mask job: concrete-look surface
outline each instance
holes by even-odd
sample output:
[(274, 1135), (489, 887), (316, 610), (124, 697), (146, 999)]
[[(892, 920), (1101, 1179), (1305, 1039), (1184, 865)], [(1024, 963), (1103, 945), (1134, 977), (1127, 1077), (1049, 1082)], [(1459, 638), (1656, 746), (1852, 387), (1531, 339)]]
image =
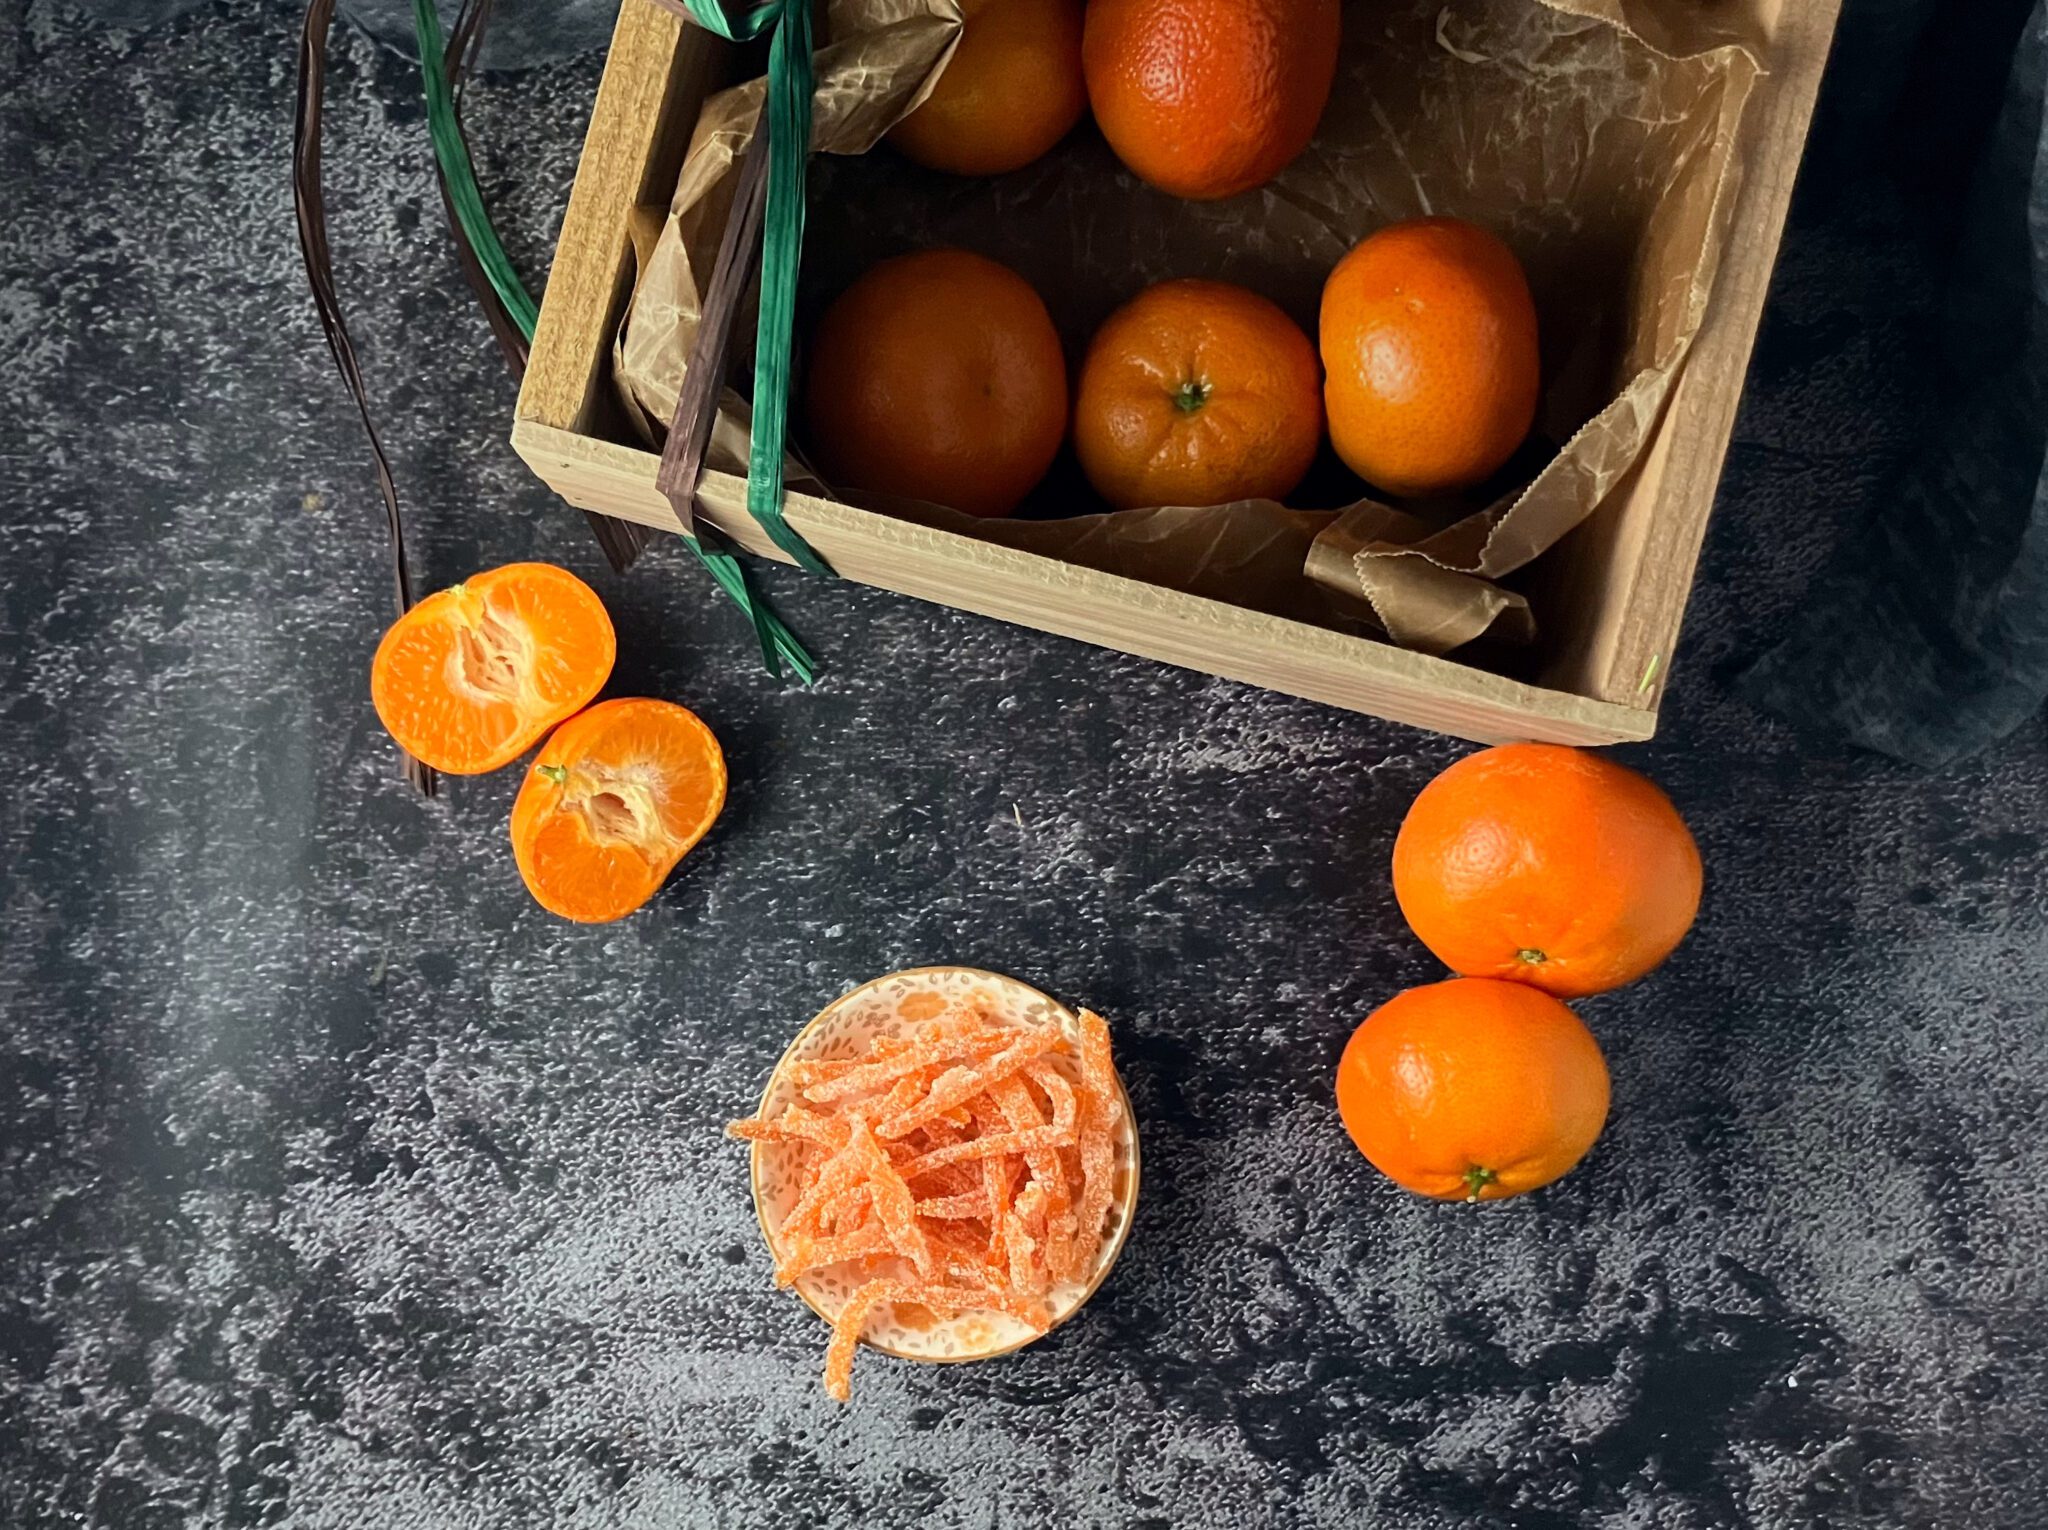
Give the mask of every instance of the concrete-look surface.
[[(815, 690), (772, 688), (735, 613), (672, 543), (623, 579), (504, 446), (513, 393), (446, 244), (410, 66), (353, 32), (337, 33), (328, 156), (342, 288), (406, 497), (425, 587), (513, 558), (554, 558), (592, 579), (620, 627), (616, 693), (681, 699), (724, 738), (735, 786), (725, 819), (647, 911), (610, 928), (564, 926), (522, 891), (504, 834), (516, 771), (409, 797), (365, 696), (367, 658), (389, 613), (381, 520), (362, 443), (304, 295), (286, 185), (296, 6), (213, 2), (148, 32), (97, 29), (44, 0), (0, 0), (0, 1518), (9, 1527), (1010, 1526), (2029, 1527), (2043, 1519), (2048, 1265), (2048, 759), (2040, 726), (1939, 777), (1794, 735), (1732, 697), (1727, 680), (1797, 604), (1845, 512), (1897, 455), (1883, 424), (1912, 400), (1912, 267), (1876, 194), (1801, 199), (1657, 743), (1622, 756), (1663, 781), (1697, 829), (1710, 879), (1700, 927), (1651, 980), (1583, 1005), (1614, 1072), (1612, 1123), (1582, 1169), (1540, 1195), (1481, 1209), (1420, 1202), (1376, 1177), (1339, 1129), (1329, 1079), (1348, 1030), (1397, 988), (1439, 975), (1393, 907), (1387, 856), (1405, 804), (1462, 745), (846, 585), (771, 571), (764, 583), (826, 664)], [(1122, 1264), (1079, 1321), (1000, 1364), (933, 1369), (866, 1357), (846, 1409), (821, 1395), (822, 1327), (770, 1280), (727, 1118), (748, 1110), (786, 1037), (828, 999), (877, 972), (937, 960), (998, 967), (1110, 1015), (1145, 1141), (1145, 1196)], [(602, 60), (590, 54), (486, 80), (469, 110), (488, 196), (525, 270), (543, 271)]]

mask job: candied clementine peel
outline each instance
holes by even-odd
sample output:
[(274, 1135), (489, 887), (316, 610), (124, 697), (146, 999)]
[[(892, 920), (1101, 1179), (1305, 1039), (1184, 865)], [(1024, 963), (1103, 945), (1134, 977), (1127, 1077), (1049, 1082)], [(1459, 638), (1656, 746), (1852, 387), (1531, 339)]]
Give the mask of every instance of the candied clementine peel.
[(1125, 1106), (1111, 1060), (1107, 1023), (1093, 1012), (1081, 1011), (1078, 1045), (1055, 1027), (1013, 1027), (974, 1003), (960, 1013), (916, 1024), (908, 1036), (878, 1039), (861, 1057), (791, 1063), (788, 1076), (798, 1096), (769, 1115), (732, 1122), (728, 1134), (798, 1154), (797, 1197), (771, 1238), (778, 1287), (834, 1267), (852, 1278), (853, 1293), (834, 1320), (824, 1376), (828, 1395), (847, 1401), (855, 1350), (871, 1317), (886, 1305), (922, 1308), (943, 1321), (968, 1311), (1007, 1314), (1039, 1334), (1051, 1324), (1054, 1289), (1086, 1283), (1094, 1272), (1115, 1194), (1116, 1129)]

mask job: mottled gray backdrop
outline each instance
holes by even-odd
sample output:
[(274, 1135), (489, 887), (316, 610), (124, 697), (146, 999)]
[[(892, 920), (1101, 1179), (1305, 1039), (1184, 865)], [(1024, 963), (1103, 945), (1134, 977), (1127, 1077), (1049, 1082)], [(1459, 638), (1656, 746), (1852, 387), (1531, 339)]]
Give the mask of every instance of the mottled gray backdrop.
[[(764, 684), (740, 621), (671, 544), (624, 580), (503, 445), (513, 392), (448, 252), (408, 64), (354, 31), (337, 37), (329, 159), (341, 280), (408, 501), (427, 585), (520, 556), (559, 559), (598, 585), (621, 628), (615, 690), (692, 704), (726, 740), (735, 787), (725, 820), (647, 912), (608, 929), (557, 924), (521, 891), (503, 834), (514, 776), (456, 782), (431, 806), (406, 796), (363, 689), (388, 592), (367, 459), (303, 295), (286, 184), (296, 5), (209, 0), (150, 32), (93, 27), (51, 0), (0, 0), (0, 1522), (12, 1527), (870, 1525), (1896, 1526), (2016, 1530), (2042, 1523), (2048, 1092), (2048, 741), (2040, 725), (1938, 777), (1792, 734), (1733, 697), (1728, 683), (1798, 606), (1845, 514), (1889, 472), (1923, 394), (1930, 261), (1853, 98), (1831, 88), (1657, 742), (1625, 756), (1665, 782), (1700, 832), (1710, 888), (1696, 935), (1653, 980), (1584, 1006), (1614, 1069), (1613, 1123), (1584, 1168), (1548, 1192), (1481, 1211), (1417, 1202), (1378, 1180), (1341, 1135), (1328, 1094), (1333, 1060), (1360, 1015), (1434, 967), (1400, 925), (1386, 873), (1399, 814), (1458, 744), (854, 587), (772, 572), (766, 582), (827, 666), (812, 692)], [(957, 1370), (865, 1362), (849, 1409), (819, 1392), (820, 1325), (769, 1284), (738, 1150), (719, 1139), (795, 1026), (849, 984), (935, 959), (998, 966), (1111, 1015), (1146, 1139), (1146, 1192), (1130, 1250), (1084, 1319), (1014, 1360)], [(483, 83), (469, 112), (487, 193), (525, 270), (543, 271), (601, 65), (588, 51)], [(1877, 30), (1844, 44), (1898, 62)]]

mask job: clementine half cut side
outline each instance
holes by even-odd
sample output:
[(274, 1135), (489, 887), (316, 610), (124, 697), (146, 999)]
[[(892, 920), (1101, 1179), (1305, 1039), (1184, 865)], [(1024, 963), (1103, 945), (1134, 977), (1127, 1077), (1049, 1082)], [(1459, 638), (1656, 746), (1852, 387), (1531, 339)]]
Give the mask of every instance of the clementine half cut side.
[(601, 703), (565, 722), (548, 740), (531, 765), (513, 806), (510, 831), (517, 866), (533, 897), (549, 911), (576, 922), (606, 922), (628, 914), (651, 898), (681, 858), (702, 839), (720, 812), (727, 790), (727, 769), (720, 745), (708, 727), (690, 710), (665, 701), (625, 697)]
[(421, 600), (386, 631), (371, 668), (371, 698), (380, 720), (399, 745), (437, 771), (477, 775), (515, 760), (564, 718), (584, 707), (608, 680), (616, 655), (615, 631), (600, 598), (577, 576), (547, 563), (518, 563), (491, 570)]
[(964, 28), (952, 56), (927, 99), (891, 130), (889, 140), (909, 158), (930, 168), (958, 175), (994, 175), (1016, 170), (1040, 158), (1071, 130), (1087, 107), (1081, 64), (1082, 0), (963, 0)]
[(1326, 374), (1326, 402), (1333, 445), (1349, 467), (1369, 482), (1397, 496), (1427, 496), (1475, 487), (1504, 466), (1529, 433), (1539, 400), (1540, 380), (1537, 316), (1525, 276), (1514, 254), (1492, 232), (1455, 218), (1427, 218), (1391, 225), (1361, 242), (1337, 265), (1326, 282), (1321, 308), (1320, 347)]
[(1598, 993), (1637, 979), (1658, 965), (1678, 945), (1694, 921), (1703, 888), (1702, 864), (1694, 839), (1668, 797), (1647, 778), (1599, 756), (1554, 744), (1515, 744), (1481, 751), (1454, 763), (1419, 793), (1399, 830), (1392, 858), (1395, 897), (1414, 932), (1451, 970), (1468, 975), (1510, 978), (1567, 998)]
[(1145, 290), (1106, 319), (1091, 343), (1077, 387), (1074, 440), (1081, 467), (1096, 490), (1118, 509), (1157, 505), (1216, 505), (1249, 498), (1281, 499), (1295, 488), (1315, 457), (1321, 434), (1320, 368), (1308, 338), (1280, 308), (1261, 296), (1222, 282), (1189, 279), (1164, 282)]
[(1578, 1163), (1601, 1133), (1609, 1103), (1609, 1077), (1598, 1043), (1563, 1002), (1525, 985), (1487, 979), (1460, 978), (1406, 990), (1372, 1013), (1353, 1033), (1340, 1059), (1335, 1090), (1340, 1114), (1353, 1141), (1372, 1164), (1396, 1183), (1416, 1193), (1444, 1200), (1491, 1200), (1520, 1194), (1556, 1180)]
[(1202, 200), (1235, 196), (1271, 180), (1309, 144), (1328, 100), (1336, 70), (1341, 29), (1339, 0), (1091, 0), (1086, 12), (1082, 57), (1089, 100), (1104, 136), (1125, 164), (1147, 182), (1179, 197)]

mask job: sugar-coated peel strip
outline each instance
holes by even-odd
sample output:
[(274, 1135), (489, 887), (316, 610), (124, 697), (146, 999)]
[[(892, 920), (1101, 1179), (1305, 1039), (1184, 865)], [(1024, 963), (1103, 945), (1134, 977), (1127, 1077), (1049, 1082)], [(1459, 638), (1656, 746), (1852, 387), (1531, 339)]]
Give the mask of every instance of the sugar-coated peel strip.
[(862, 1187), (858, 1177), (866, 1164), (849, 1148), (843, 1148), (819, 1166), (817, 1174), (792, 1209), (784, 1226), (805, 1232), (820, 1224), (822, 1214), (836, 1199)]
[(986, 1188), (968, 1191), (916, 1201), (913, 1206), (917, 1216), (933, 1220), (951, 1220), (986, 1219), (990, 1214), (990, 1198)]
[(785, 1258), (777, 1263), (774, 1283), (779, 1287), (788, 1287), (804, 1275), (831, 1265), (864, 1259), (891, 1251), (891, 1244), (887, 1230), (878, 1224), (871, 1224), (851, 1233), (815, 1239), (801, 1237), (793, 1241)]
[(836, 1401), (850, 1401), (851, 1372), (856, 1348), (870, 1316), (881, 1302), (908, 1299), (909, 1287), (897, 1281), (876, 1280), (860, 1288), (851, 1296), (834, 1321), (826, 1357), (824, 1383), (826, 1393)]
[(964, 1161), (998, 1155), (1026, 1153), (1038, 1147), (1063, 1145), (1058, 1130), (1050, 1125), (1019, 1132), (1013, 1132), (965, 1141), (937, 1149), (913, 1159), (901, 1166), (900, 1171), (906, 1179), (919, 1177), (944, 1167)]
[(1006, 1039), (972, 1031), (936, 1032), (928, 1032), (879, 1061), (863, 1060), (852, 1068), (805, 1088), (803, 1092), (814, 1102), (823, 1104), (868, 1093), (891, 1084), (904, 1073), (937, 1062), (963, 1062), (985, 1057), (1001, 1049)]
[(825, 1365), (825, 1388), (829, 1396), (840, 1403), (850, 1400), (851, 1371), (858, 1343), (875, 1309), (885, 1303), (904, 1301), (920, 1303), (943, 1315), (991, 1307), (1002, 1310), (1042, 1334), (1047, 1325), (1042, 1312), (1032, 1304), (992, 1289), (911, 1282), (885, 1278), (871, 1281), (857, 1289), (834, 1320)]
[[(1082, 1273), (1079, 1262), (1083, 1246), (1072, 1186), (1080, 1181), (1078, 1173), (1070, 1178), (1065, 1160), (1066, 1144), (1041, 1151), (1048, 1166), (1034, 1169), (1038, 1179), (1048, 1187), (1049, 1260), (1055, 1280), (1075, 1279)], [(1080, 1104), (1073, 1086), (1061, 1072), (1047, 1063), (1040, 1063), (1027, 1070), (1027, 1076), (1045, 1092), (1052, 1108), (1052, 1128), (1075, 1144), (1078, 1170), (1078, 1124)], [(1092, 1252), (1096, 1239), (1091, 1236), (1085, 1245)]]
[(842, 1077), (854, 1069), (870, 1067), (902, 1055), (915, 1044), (915, 1037), (879, 1037), (874, 1040), (866, 1053), (855, 1057), (806, 1059), (791, 1062), (787, 1076), (791, 1084), (801, 1090)]
[(745, 1140), (780, 1141), (807, 1141), (835, 1152), (844, 1147), (848, 1134), (847, 1123), (836, 1118), (821, 1116), (800, 1107), (791, 1107), (772, 1122), (751, 1119), (730, 1123), (728, 1135)]
[(886, 1095), (875, 1098), (850, 1100), (847, 1108), (852, 1115), (870, 1120), (894, 1116), (912, 1107), (926, 1095), (930, 1082), (921, 1068), (899, 1078)]
[(1028, 1295), (1040, 1295), (1050, 1287), (1051, 1278), (1042, 1258), (1034, 1259), (1033, 1254), (1042, 1250), (1044, 1193), (1040, 1185), (1034, 1182), (1027, 1185), (1016, 1199), (1005, 1228), (1010, 1280), (1013, 1289)]
[(980, 1069), (955, 1068), (944, 1075), (923, 1103), (881, 1124), (876, 1135), (886, 1139), (901, 1137), (920, 1124), (966, 1103), (1002, 1080), (1022, 1070), (1027, 1064), (1051, 1050), (1062, 1038), (1052, 1027), (1040, 1027), (1014, 1034), (1018, 1038), (995, 1055)]
[(1111, 1057), (1107, 1023), (1098, 1014), (1084, 1009), (1079, 1013), (1081, 1088), (1079, 1099), (1081, 1114), (1080, 1151), (1083, 1187), (1078, 1206), (1077, 1237), (1090, 1248), (1101, 1238), (1103, 1222), (1115, 1196), (1114, 1130), (1124, 1108)]
[(854, 1351), (877, 1308), (891, 1303), (920, 1304), (942, 1319), (974, 1309), (1008, 1314), (1038, 1333), (1050, 1322), (1046, 1297), (1062, 1283), (1085, 1281), (1098, 1259), (1106, 1211), (1115, 1198), (1115, 1126), (1123, 1111), (1104, 1021), (1085, 1011), (1078, 1044), (1054, 1026), (1020, 1028), (1002, 1023), (976, 1004), (950, 1018), (920, 1025), (906, 1036), (881, 1038), (862, 1056), (791, 1064), (787, 1075), (803, 1096), (763, 1119), (733, 1123), (732, 1134), (784, 1155), (786, 1171), (796, 1176), (796, 1200), (772, 1235), (778, 1286), (824, 1271), (840, 1270), (855, 1291), (835, 1320), (827, 1358), (827, 1391), (842, 1399), (848, 1394)]
[[(1072, 1219), (1070, 1196), (1056, 1144), (1027, 1149), (1025, 1156), (1033, 1177), (1033, 1188), (1043, 1195), (1044, 1217), (1043, 1258), (1051, 1279), (1064, 1279), (1069, 1272)], [(1013, 1077), (1000, 1082), (992, 1092), (1010, 1125), (1022, 1132), (1050, 1126), (1055, 1134), (1064, 1133), (1070, 1140), (1075, 1126), (1073, 1109), (1069, 1109), (1064, 1124), (1056, 1120), (1047, 1124), (1021, 1078)]]
[(923, 1231), (918, 1227), (914, 1198), (908, 1184), (899, 1176), (876, 1141), (865, 1118), (855, 1116), (849, 1150), (859, 1154), (871, 1201), (896, 1253), (910, 1260), (920, 1276), (929, 1279), (933, 1272), (931, 1251)]

